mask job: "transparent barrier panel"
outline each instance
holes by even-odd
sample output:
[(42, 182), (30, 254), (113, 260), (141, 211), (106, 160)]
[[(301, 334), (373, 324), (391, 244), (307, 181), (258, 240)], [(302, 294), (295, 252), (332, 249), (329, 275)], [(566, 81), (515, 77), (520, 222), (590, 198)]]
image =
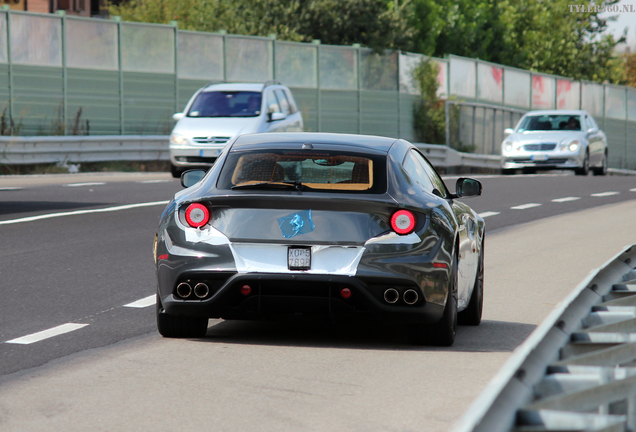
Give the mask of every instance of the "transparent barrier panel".
[(399, 53), (399, 74), (400, 86), (399, 88), (400, 92), (408, 94), (419, 95), (419, 91), (413, 78), (413, 74), (418, 65), (426, 58), (424, 55), (412, 53)]
[(110, 70), (118, 70), (117, 24), (104, 20), (80, 20), (67, 18), (65, 27), (66, 31), (66, 59), (68, 67), (91, 69)]
[(626, 119), (626, 93), (624, 88), (613, 87), (611, 86), (605, 86), (605, 116), (611, 118), (622, 120)]
[(320, 51), (320, 87), (323, 89), (346, 90), (357, 90), (358, 67), (357, 62), (357, 54), (355, 49), (334, 47), (321, 46)]
[(636, 89), (628, 89), (627, 92), (627, 107), (628, 111), (627, 113), (627, 117), (629, 121), (636, 121)]
[(504, 68), (504, 104), (518, 107), (529, 108), (530, 104), (530, 93), (531, 77), (530, 73), (511, 69)]
[(121, 23), (121, 43), (122, 69), (127, 72), (143, 72), (166, 73), (174, 73), (174, 29), (171, 27), (165, 27), (125, 23)]
[(588, 111), (592, 116), (597, 117), (597, 122), (599, 121), (598, 117), (602, 117), (604, 112), (603, 105), (603, 86), (601, 85), (584, 82), (582, 90), (582, 109)]
[(556, 85), (557, 97), (557, 109), (565, 109), (578, 110), (580, 106), (580, 83), (564, 79), (557, 79)]
[(455, 58), (451, 56), (450, 63), (450, 94), (453, 95), (474, 98), (476, 97), (476, 74), (475, 61)]
[(14, 64), (19, 64), (41, 66), (62, 66), (62, 50), (61, 43), (62, 35), (61, 18), (57, 17), (50, 17), (16, 14), (11, 14), (11, 59)]
[(555, 109), (556, 84), (556, 79), (553, 77), (538, 75), (532, 75), (532, 109)]
[(223, 81), (223, 37), (211, 34), (178, 31), (178, 74), (179, 78), (216, 80)]
[(398, 56), (396, 52), (392, 53), (388, 52), (382, 55), (375, 53), (372, 50), (360, 49), (360, 60), (361, 66), (360, 70), (361, 88), (364, 90), (373, 90), (398, 91)]
[(503, 100), (503, 69), (488, 64), (478, 63), (477, 67), (478, 69), (478, 98), (491, 102), (501, 103)]
[(276, 79), (288, 87), (317, 88), (317, 45), (277, 42), (276, 45)]
[(0, 63), (8, 63), (7, 38), (7, 13), (0, 13)]
[(269, 40), (242, 38), (236, 37), (226, 37), (226, 81), (233, 81), (264, 82), (273, 79), (273, 41)]
[(439, 66), (439, 70), (438, 74), (437, 79), (439, 86), (437, 92), (437, 96), (445, 98), (448, 94), (448, 71), (449, 63), (446, 61), (436, 61)]

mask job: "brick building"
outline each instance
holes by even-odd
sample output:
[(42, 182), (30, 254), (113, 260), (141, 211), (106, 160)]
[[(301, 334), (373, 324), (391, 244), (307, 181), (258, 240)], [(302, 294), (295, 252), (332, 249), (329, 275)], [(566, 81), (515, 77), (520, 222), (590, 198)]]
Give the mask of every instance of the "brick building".
[[(54, 13), (59, 10), (63, 10), (69, 15), (83, 16), (88, 17), (93, 16), (106, 15), (106, 8), (105, 6), (106, 0), (0, 0), (0, 5), (9, 5), (12, 10), (26, 11), (40, 13)], [(118, 4), (120, 1), (113, 1), (110, 3)]]

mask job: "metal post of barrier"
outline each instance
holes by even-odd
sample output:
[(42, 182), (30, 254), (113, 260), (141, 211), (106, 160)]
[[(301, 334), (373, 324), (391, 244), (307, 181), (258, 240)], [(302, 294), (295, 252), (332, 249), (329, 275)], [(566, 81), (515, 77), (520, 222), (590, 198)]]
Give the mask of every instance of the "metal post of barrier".
[(119, 103), (120, 107), (119, 111), (120, 117), (120, 134), (124, 135), (125, 131), (124, 122), (124, 87), (123, 83), (122, 44), (122, 34), (121, 25), (122, 27), (121, 17), (117, 16), (111, 16), (112, 19), (117, 22), (117, 43), (118, 57), (119, 79)]
[(175, 101), (174, 112), (176, 113), (180, 111), (179, 108), (179, 73), (178, 63), (179, 65), (178, 56), (178, 21), (173, 20), (168, 23), (174, 27), (174, 40), (173, 44), (174, 48), (174, 59), (175, 91), (174, 89)]
[(358, 114), (358, 134), (362, 134), (362, 125), (361, 102), (361, 53), (359, 42), (352, 45), (356, 50), (356, 55), (355, 55), (357, 66), (356, 70), (357, 80), (357, 92)]
[(62, 120), (62, 132), (65, 136), (67, 132), (68, 104), (67, 89), (67, 58), (66, 35), (66, 14), (64, 10), (59, 10), (55, 13), (61, 17), (61, 43), (62, 65), (63, 82), (62, 87), (63, 98), (62, 105), (63, 103)]
[(317, 87), (317, 128), (317, 132), (321, 132), (321, 87), (320, 64), (320, 54), (321, 42), (319, 39), (315, 39), (311, 42), (317, 46), (316, 65)]
[[(8, 72), (8, 80), (9, 102), (9, 117), (12, 121), (15, 113), (14, 108), (14, 99), (13, 94), (14, 90), (13, 81), (13, 71), (12, 54), (11, 31), (11, 14), (9, 5), (3, 5), (2, 8), (6, 12), (7, 32), (7, 50)], [(14, 133), (13, 129), (11, 133)]]

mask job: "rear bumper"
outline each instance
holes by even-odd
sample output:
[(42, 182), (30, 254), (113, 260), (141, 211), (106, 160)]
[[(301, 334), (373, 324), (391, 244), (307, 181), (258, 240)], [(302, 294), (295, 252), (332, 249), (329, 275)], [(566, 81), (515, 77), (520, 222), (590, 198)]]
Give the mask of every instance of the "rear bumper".
[[(370, 277), (330, 275), (246, 273), (225, 274), (226, 280), (218, 279), (218, 272), (195, 272), (181, 275), (176, 283), (186, 281), (193, 285), (202, 282), (210, 286), (210, 296), (204, 299), (179, 298), (174, 291), (166, 292), (160, 290), (161, 303), (166, 313), (174, 315), (230, 319), (268, 319), (281, 316), (320, 315), (333, 317), (365, 315), (371, 317), (429, 323), (437, 322), (441, 318), (444, 305), (427, 302), (420, 288), (412, 280), (393, 277)], [(391, 287), (399, 292), (399, 299), (391, 304), (384, 299), (384, 292)], [(417, 293), (418, 300), (412, 304), (407, 304), (404, 299), (404, 293), (410, 289)], [(241, 293), (241, 287), (246, 285), (252, 289), (248, 295)], [(345, 288), (349, 289), (351, 294), (348, 298), (340, 293)]]

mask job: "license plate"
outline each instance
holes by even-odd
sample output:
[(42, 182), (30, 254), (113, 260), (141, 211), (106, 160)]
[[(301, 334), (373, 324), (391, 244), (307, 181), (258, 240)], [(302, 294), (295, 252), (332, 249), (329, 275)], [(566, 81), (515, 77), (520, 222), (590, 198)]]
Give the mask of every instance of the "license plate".
[(309, 270), (311, 267), (311, 247), (288, 247), (288, 266), (289, 270)]
[(200, 157), (218, 157), (220, 150), (216, 149), (211, 149), (207, 150), (200, 150)]
[(534, 161), (547, 161), (548, 159), (548, 155), (544, 154), (535, 154), (537, 155), (532, 155), (531, 158)]

